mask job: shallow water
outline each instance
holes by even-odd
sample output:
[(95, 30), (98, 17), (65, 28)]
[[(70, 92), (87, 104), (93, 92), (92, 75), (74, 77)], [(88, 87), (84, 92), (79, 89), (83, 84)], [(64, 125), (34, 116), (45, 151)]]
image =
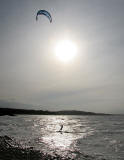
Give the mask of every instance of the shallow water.
[[(0, 135), (2, 136), (7, 135), (14, 138), (19, 141), (22, 145), (27, 146), (31, 146), (36, 149), (44, 151), (46, 153), (52, 153), (50, 154), (56, 153), (60, 155), (70, 155), (70, 157), (81, 157), (82, 153), (86, 155), (93, 156), (97, 159), (102, 159), (104, 158), (110, 160), (124, 160), (124, 116), (53, 116), (39, 115), (41, 116), (33, 115), (20, 115), (15, 117), (5, 116), (0, 116)], [(58, 132), (61, 127), (61, 123), (64, 126), (62, 132)]]

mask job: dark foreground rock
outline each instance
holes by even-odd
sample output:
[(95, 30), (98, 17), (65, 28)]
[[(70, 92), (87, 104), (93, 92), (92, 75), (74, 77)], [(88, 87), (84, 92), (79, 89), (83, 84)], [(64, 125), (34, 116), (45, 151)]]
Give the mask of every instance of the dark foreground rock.
[[(38, 150), (34, 150), (33, 147), (24, 148), (17, 142), (11, 138), (7, 136), (0, 136), (0, 160), (62, 160), (60, 159), (65, 160), (65, 158), (61, 157), (58, 155), (54, 155), (54, 156), (47, 154), (45, 154)], [(69, 159), (71, 158), (66, 158)]]

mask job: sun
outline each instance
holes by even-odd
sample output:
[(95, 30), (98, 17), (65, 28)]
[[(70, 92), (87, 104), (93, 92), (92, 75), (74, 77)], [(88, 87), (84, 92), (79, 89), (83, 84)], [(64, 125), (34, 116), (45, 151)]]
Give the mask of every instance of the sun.
[(55, 52), (57, 59), (58, 59), (63, 62), (69, 62), (75, 59), (75, 57), (77, 53), (77, 47), (76, 43), (75, 43), (70, 40), (65, 39), (67, 40), (62, 40), (57, 43), (55, 47)]

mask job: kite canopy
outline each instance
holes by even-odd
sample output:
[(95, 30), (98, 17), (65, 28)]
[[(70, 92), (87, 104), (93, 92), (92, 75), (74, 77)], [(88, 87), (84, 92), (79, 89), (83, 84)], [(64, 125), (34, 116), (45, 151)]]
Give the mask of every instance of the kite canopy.
[(40, 10), (37, 12), (36, 19), (37, 21), (38, 19), (39, 14), (40, 15), (44, 15), (49, 19), (50, 23), (52, 22), (52, 18), (50, 13), (48, 11), (44, 10)]

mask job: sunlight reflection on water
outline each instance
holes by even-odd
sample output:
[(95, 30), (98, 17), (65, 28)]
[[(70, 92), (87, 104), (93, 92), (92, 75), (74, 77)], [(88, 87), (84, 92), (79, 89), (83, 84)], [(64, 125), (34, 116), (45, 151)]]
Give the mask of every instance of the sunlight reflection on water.
[[(76, 146), (76, 141), (77, 139), (86, 137), (89, 134), (91, 134), (91, 128), (87, 126), (87, 122), (85, 118), (84, 120), (86, 123), (85, 122), (82, 129), (82, 123), (81, 125), (80, 119), (73, 119), (72, 116), (48, 116), (48, 120), (47, 118), (45, 125), (44, 123), (44, 121), (40, 120), (40, 122), (39, 126), (41, 126), (41, 130), (41, 131), (43, 134), (41, 140), (39, 137), (39, 143), (43, 142), (43, 143), (47, 145), (50, 150), (60, 150), (58, 151), (73, 150)], [(59, 132), (62, 124), (63, 126), (62, 132)], [(46, 126), (42, 127), (44, 125)]]
[[(124, 116), (94, 116), (65, 116), (67, 115), (62, 116), (40, 115), (19, 115), (14, 117), (8, 116), (0, 116), (0, 136), (6, 135), (15, 139), (24, 147), (26, 146), (33, 147), (34, 149), (43, 151), (44, 153), (48, 153), (54, 156), (56, 153), (61, 156), (67, 158), (68, 156), (75, 160), (80, 157), (80, 160), (85, 159), (93, 160), (92, 155), (98, 160), (102, 159), (123, 160), (124, 154), (124, 138), (123, 134), (124, 128)], [(64, 126), (62, 132), (58, 132), (62, 125)], [(89, 155), (90, 157), (86, 158), (84, 156), (86, 153), (86, 157)]]

